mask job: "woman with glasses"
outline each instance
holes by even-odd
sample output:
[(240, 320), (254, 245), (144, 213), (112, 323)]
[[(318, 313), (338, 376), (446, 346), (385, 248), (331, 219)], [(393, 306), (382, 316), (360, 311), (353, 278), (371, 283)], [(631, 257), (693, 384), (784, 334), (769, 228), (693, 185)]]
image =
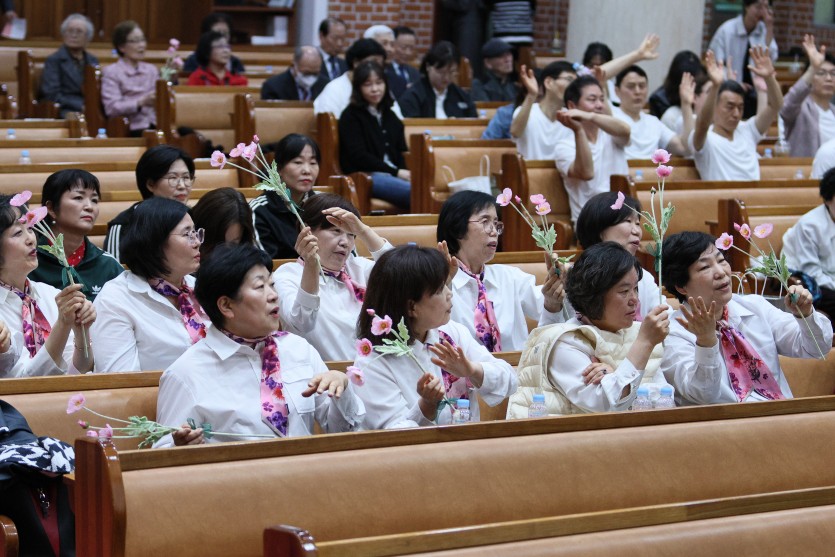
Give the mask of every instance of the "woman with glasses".
[(167, 199), (155, 197), (141, 203), (134, 212), (132, 226), (128, 229), (123, 242), (125, 263), (131, 269), (105, 285), (95, 302), (99, 318), (91, 333), (97, 344), (98, 372), (116, 372), (166, 369), (190, 346), (205, 336), (210, 323), (192, 293), (194, 282), (192, 275), (200, 265), (200, 246), (204, 238), (204, 229), (196, 229), (185, 204)]
[(232, 72), (228, 69), (231, 56), (231, 49), (227, 37), (218, 31), (210, 31), (201, 35), (196, 48), (195, 54), (199, 67), (190, 74), (187, 85), (199, 86), (206, 85), (220, 86), (221, 85), (246, 86), (248, 82), (246, 77)]
[(62, 46), (45, 60), (40, 87), (41, 98), (59, 104), (60, 108), (59, 116), (64, 119), (69, 112), (83, 112), (84, 108), (83, 86), (85, 65), (97, 66), (100, 60), (85, 50), (94, 35), (93, 23), (84, 14), (72, 13), (62, 22), (60, 30), (63, 41)]
[(817, 49), (813, 35), (805, 35), (803, 43), (808, 59), (806, 70), (785, 96), (780, 115), (785, 123), (785, 132), (792, 157), (814, 157), (819, 147), (824, 143), (835, 138), (835, 106), (831, 103), (835, 90), (835, 58), (823, 48)]
[[(138, 161), (135, 171), (137, 186), (143, 200), (159, 197), (175, 200), (185, 204), (188, 200), (195, 178), (195, 166), (192, 158), (182, 150), (169, 145), (158, 145), (147, 150)], [(141, 202), (138, 202), (122, 212), (109, 222), (103, 248), (121, 262), (125, 263), (120, 250), (121, 240), (130, 226), (133, 213)]]
[(512, 266), (499, 264), (487, 265), (495, 255), (504, 226), (498, 219), (494, 197), (480, 192), (462, 191), (451, 196), (443, 205), (438, 219), (437, 238), (439, 242), (445, 242), (450, 254), (458, 262), (452, 279), (453, 305), (451, 319), (467, 327), (472, 335), (491, 352), (522, 350), (528, 335), (526, 319), (556, 321), (555, 313), (562, 311), (563, 299), (562, 283), (552, 269), (542, 289), (536, 285), (535, 277)]
[(135, 21), (128, 20), (118, 24), (113, 32), (112, 43), (119, 57), (116, 63), (106, 66), (102, 71), (101, 96), (105, 114), (109, 117), (119, 116), (128, 117), (131, 135), (140, 136), (143, 130), (156, 127), (156, 116), (154, 108), (155, 96), (155, 82), (159, 77), (159, 73), (154, 65), (143, 61), (147, 44), (143, 31)]
[(420, 69), (423, 78), (411, 87), (397, 100), (404, 117), (415, 118), (475, 118), (477, 114), (475, 105), (468, 93), (457, 85), (458, 75), (459, 54), (454, 45), (447, 41), (440, 41), (433, 46), (424, 57)]

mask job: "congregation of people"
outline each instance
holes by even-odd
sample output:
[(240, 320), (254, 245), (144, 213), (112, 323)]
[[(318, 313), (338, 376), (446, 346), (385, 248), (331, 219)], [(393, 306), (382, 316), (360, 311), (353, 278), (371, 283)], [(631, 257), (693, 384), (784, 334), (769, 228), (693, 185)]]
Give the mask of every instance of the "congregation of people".
[[(55, 171), (43, 185), (40, 200), (53, 233), (62, 234), (67, 266), (47, 249), (52, 243), (29, 225), (36, 208), (25, 196), (0, 195), (0, 378), (162, 370), (156, 420), (180, 429), (155, 443), (164, 446), (313, 434), (315, 423), (326, 433), (450, 424), (456, 422), (456, 400), (480, 401), (493, 408), (508, 400), (507, 418), (526, 418), (535, 394), (544, 394), (548, 415), (627, 411), (641, 388), (672, 388), (679, 406), (791, 399), (792, 392), (778, 356), (815, 359), (832, 347), (835, 301), (835, 170), (819, 169), (821, 205), (797, 221), (782, 244), (790, 267), (812, 278), (820, 295), (798, 284), (783, 292), (782, 310), (758, 294), (736, 294), (727, 255), (709, 233), (685, 230), (665, 239), (658, 275), (643, 267), (636, 256), (643, 247), (639, 200), (610, 191), (610, 176), (629, 173), (628, 159), (650, 159), (657, 150), (692, 159), (703, 180), (760, 180), (758, 144), (779, 117), (792, 155), (835, 160), (835, 59), (808, 34), (802, 43), (809, 65), (784, 98), (776, 76), (773, 17), (767, 0), (745, 0), (742, 14), (719, 27), (705, 55), (684, 50), (672, 57), (665, 81), (653, 90), (642, 62), (659, 59), (659, 37), (647, 34), (634, 50), (616, 57), (604, 43), (590, 43), (581, 63), (559, 60), (537, 69), (514, 63), (532, 33), (533, 3), (529, 31), (516, 32), (497, 12), (493, 37), (483, 42), (470, 90), (459, 86), (460, 52), (453, 42), (437, 41), (417, 60), (417, 34), (407, 26), (374, 25), (349, 45), (348, 25), (331, 16), (319, 25), (319, 45), (297, 45), (290, 66), (262, 83), (262, 99), (312, 101), (314, 113), (329, 112), (338, 118), (339, 152), (334, 153), (344, 173), (369, 173), (374, 196), (409, 214), (412, 185), (403, 118), (477, 118), (476, 101), (503, 102), (485, 131), (485, 138), (512, 138), (524, 159), (554, 161), (568, 194), (571, 222), (581, 253), (567, 265), (543, 253), (544, 283), (514, 265), (493, 262), (505, 234), (524, 234), (501, 221), (510, 209), (485, 192), (461, 191), (446, 198), (437, 217), (437, 246), (394, 245), (365, 223), (357, 207), (337, 194), (316, 192), (323, 155), (319, 143), (305, 134), (289, 134), (273, 146), (275, 166), (290, 193), (268, 191), (249, 201), (236, 188), (219, 188), (190, 200), (197, 175), (194, 159), (175, 145), (151, 146), (135, 164), (136, 187), (143, 198), (110, 221), (102, 250), (90, 240), (103, 192), (97, 177), (83, 168)], [(101, 95), (106, 115), (126, 117), (135, 135), (155, 126), (154, 99), (158, 68), (142, 60), (148, 43), (139, 24), (125, 20), (111, 34), (119, 60), (103, 69)], [(74, 13), (60, 27), (65, 44), (46, 61), (42, 95), (60, 104), (62, 113), (82, 110), (82, 67), (98, 62), (84, 50), (94, 33), (89, 18)], [(230, 49), (231, 22), (215, 12), (204, 21), (194, 54), (185, 61), (188, 85), (245, 85), (244, 66)], [(397, 334), (407, 355), (375, 350)], [(204, 435), (203, 423), (236, 435), (221, 438)], [(353, 361), (349, 374), (328, 368), (334, 361)], [(500, 352), (522, 352), (515, 370)], [(479, 420), (479, 404), (470, 405), (470, 421)], [(359, 243), (371, 256), (358, 256)]]

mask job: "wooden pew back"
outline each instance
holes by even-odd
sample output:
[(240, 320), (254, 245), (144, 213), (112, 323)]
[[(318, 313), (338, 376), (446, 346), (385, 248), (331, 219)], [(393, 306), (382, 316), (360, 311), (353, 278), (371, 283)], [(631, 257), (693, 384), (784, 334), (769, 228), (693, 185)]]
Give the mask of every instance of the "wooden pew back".
[(454, 139), (458, 140), (469, 139), (479, 139), (489, 123), (489, 118), (463, 118), (445, 119), (423, 118), (405, 118), (403, 122), (404, 126), (404, 132), (407, 142), (413, 134), (423, 134), (428, 133), (437, 139)]
[(262, 144), (277, 142), (289, 133), (298, 133), (309, 136), (314, 136), (316, 131), (316, 118), (313, 112), (312, 101), (270, 101), (256, 100), (256, 96), (249, 94), (240, 94), (235, 97), (235, 106), (233, 120), (236, 137), (236, 143), (250, 143), (253, 135), (257, 134)]
[[(391, 244), (396, 246), (412, 242), (422, 247), (437, 247), (436, 235), (438, 216), (426, 214), (411, 214), (407, 215), (399, 215), (369, 216), (363, 217), (363, 222), (374, 229), (380, 236), (388, 240)], [(359, 255), (367, 257), (371, 255), (363, 243), (357, 242), (357, 251)]]

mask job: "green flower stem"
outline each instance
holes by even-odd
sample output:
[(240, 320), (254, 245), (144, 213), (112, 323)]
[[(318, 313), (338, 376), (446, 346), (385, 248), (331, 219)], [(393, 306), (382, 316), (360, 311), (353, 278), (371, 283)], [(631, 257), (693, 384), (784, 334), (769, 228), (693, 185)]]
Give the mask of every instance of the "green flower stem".
[(82, 406), (83, 409), (93, 414), (106, 420), (128, 424), (132, 423), (131, 422), (124, 420), (104, 415), (97, 412), (93, 410), (86, 406)]

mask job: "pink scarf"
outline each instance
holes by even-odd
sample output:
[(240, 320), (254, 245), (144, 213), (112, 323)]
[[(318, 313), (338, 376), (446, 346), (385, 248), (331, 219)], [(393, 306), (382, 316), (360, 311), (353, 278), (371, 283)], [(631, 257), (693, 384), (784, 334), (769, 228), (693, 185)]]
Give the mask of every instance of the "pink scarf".
[(501, 335), (499, 330), (496, 316), (494, 310), (493, 303), (488, 300), (487, 295), (486, 288), (483, 282), (484, 278), (484, 270), (476, 276), (466, 265), (459, 261), (459, 268), (466, 274), (476, 280), (478, 288), (478, 297), (476, 306), (474, 312), (474, 323), (476, 334), (476, 338), (492, 353), (501, 351)]
[(20, 290), (10, 285), (0, 282), (0, 286), (7, 288), (21, 299), (22, 303), (22, 325), (24, 341), (26, 347), (29, 352), (30, 357), (34, 357), (38, 350), (43, 346), (51, 331), (51, 326), (36, 302), (30, 293), (30, 283), (27, 278), (23, 291)]
[[(446, 394), (448, 398), (463, 399), (469, 399), (469, 390), (473, 388), (473, 385), (469, 378), (461, 378), (451, 373), (444, 369), (441, 369)], [(456, 345), (451, 337), (446, 333), (439, 330), (438, 333), (441, 340), (446, 341), (455, 349)]]
[(193, 344), (206, 336), (205, 325), (202, 315), (197, 310), (192, 302), (193, 298), (193, 292), (184, 281), (179, 288), (161, 278), (149, 279), (149, 284), (153, 290), (164, 296), (177, 298), (177, 304), (187, 331)]

